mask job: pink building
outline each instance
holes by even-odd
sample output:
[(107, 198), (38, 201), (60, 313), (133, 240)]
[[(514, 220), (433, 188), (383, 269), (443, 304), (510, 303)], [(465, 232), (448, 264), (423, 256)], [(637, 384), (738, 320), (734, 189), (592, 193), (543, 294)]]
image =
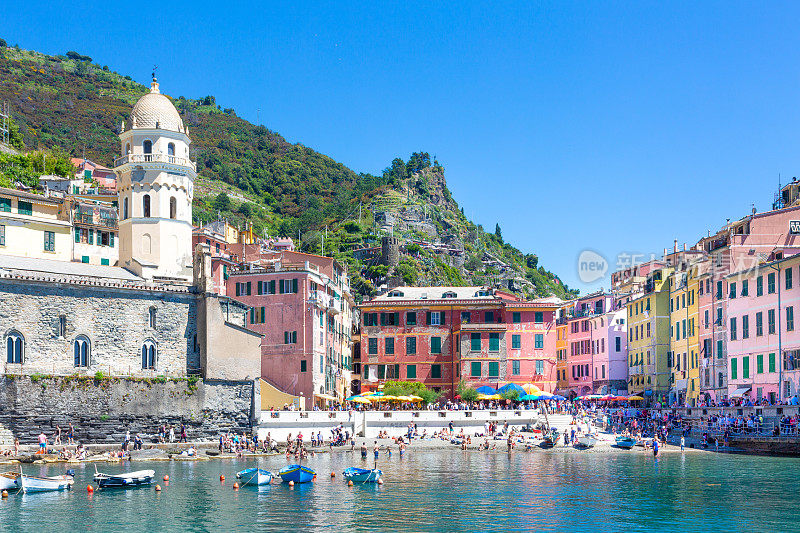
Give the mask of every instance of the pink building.
[[(602, 348), (605, 352), (607, 339), (595, 336), (594, 327), (592, 319), (605, 314), (611, 307), (612, 297), (601, 292), (597, 292), (575, 300), (571, 315), (568, 319), (567, 336), (569, 345), (567, 355), (568, 368), (567, 372), (568, 392), (572, 397), (593, 393), (593, 386), (594, 350)], [(604, 319), (604, 327), (608, 324)], [(594, 347), (597, 340), (597, 348)]]
[[(613, 309), (601, 315), (591, 318), (592, 342), (593, 392), (599, 394), (621, 394), (627, 391), (628, 370), (627, 355), (627, 313), (625, 307), (621, 309)], [(614, 302), (610, 297), (606, 299), (610, 306)]]

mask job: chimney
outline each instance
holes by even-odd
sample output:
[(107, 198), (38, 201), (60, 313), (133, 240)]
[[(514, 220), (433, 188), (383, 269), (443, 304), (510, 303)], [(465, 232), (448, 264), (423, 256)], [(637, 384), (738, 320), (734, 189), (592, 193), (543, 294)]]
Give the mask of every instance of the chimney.
[(678, 249), (678, 240), (676, 239), (674, 239), (674, 243), (673, 250), (674, 253), (677, 253)]
[(683, 243), (683, 251), (686, 252), (687, 250), (687, 243)]

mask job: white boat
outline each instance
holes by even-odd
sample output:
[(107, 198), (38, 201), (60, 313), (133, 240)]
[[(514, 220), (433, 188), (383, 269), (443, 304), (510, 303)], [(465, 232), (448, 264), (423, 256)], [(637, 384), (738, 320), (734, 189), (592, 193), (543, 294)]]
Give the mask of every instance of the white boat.
[(596, 445), (597, 439), (593, 434), (582, 434), (577, 437), (577, 442), (579, 446), (586, 448), (590, 448)]
[(20, 474), (17, 472), (5, 472), (0, 474), (0, 490), (5, 490), (18, 489), (16, 481)]
[(155, 470), (142, 470), (120, 474), (108, 474), (96, 472), (94, 479), (100, 488), (111, 488), (115, 487), (124, 488), (151, 484), (155, 476)]
[(65, 475), (50, 477), (39, 477), (20, 474), (17, 481), (24, 494), (25, 493), (60, 491), (70, 489), (74, 481), (73, 476)]
[(271, 483), (273, 476), (273, 474), (267, 470), (255, 468), (248, 468), (237, 473), (236, 475), (237, 479), (243, 480), (242, 485), (267, 485)]

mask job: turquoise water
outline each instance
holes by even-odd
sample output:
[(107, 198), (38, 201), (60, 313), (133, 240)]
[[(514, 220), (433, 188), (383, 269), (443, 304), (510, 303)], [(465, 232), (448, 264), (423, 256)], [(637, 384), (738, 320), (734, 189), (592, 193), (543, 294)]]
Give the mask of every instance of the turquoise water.
[[(673, 531), (687, 529), (695, 531), (798, 531), (796, 507), (800, 493), (800, 460), (706, 453), (664, 455), (656, 461), (646, 453), (565, 453), (557, 450), (507, 453), (448, 450), (409, 450), (403, 459), (395, 452), (391, 458), (382, 455), (378, 466), (384, 470), (385, 484), (346, 487), (340, 472), (350, 465), (366, 466), (355, 453), (321, 454), (305, 462), (319, 473), (317, 482), (292, 488), (282, 484), (232, 491), (234, 472), (254, 464), (276, 471), (287, 464), (283, 457), (233, 461), (134, 463), (132, 469), (155, 468), (159, 479), (168, 473), (170, 482), (159, 495), (150, 487), (128, 490), (107, 490), (88, 495), (85, 489), (95, 469), (91, 464), (76, 469), (76, 487), (70, 492), (11, 496), (0, 502), (0, 531), (53, 531), (335, 531)], [(45, 467), (25, 465), (28, 474), (62, 473), (63, 465)], [(131, 468), (103, 463), (100, 469), (111, 473)], [(220, 473), (227, 477), (224, 486), (219, 481)], [(335, 481), (330, 479), (330, 471), (338, 473)]]

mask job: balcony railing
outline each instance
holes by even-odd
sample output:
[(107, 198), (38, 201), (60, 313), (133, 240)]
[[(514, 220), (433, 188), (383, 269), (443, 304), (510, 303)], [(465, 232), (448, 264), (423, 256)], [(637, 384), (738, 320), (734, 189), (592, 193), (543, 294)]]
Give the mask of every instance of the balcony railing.
[(196, 171), (196, 163), (186, 158), (166, 154), (156, 153), (152, 153), (150, 154), (129, 154), (115, 159), (114, 166), (117, 167), (129, 163), (145, 163), (156, 162), (174, 164), (189, 167)]
[(90, 214), (76, 212), (74, 220), (78, 224), (83, 224), (101, 226), (114, 229), (118, 227), (118, 220), (115, 218), (100, 217), (96, 218)]

